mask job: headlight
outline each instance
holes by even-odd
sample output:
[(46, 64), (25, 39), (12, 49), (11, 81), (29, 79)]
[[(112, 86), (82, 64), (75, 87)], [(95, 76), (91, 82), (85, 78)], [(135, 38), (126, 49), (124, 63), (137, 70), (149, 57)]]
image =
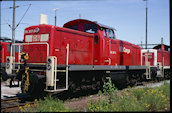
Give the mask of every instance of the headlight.
[(49, 64), (51, 63), (51, 59), (49, 58), (47, 61), (48, 65)]
[(10, 59), (8, 57), (6, 62), (9, 63), (10, 61)]
[(50, 70), (51, 68), (51, 66), (49, 64), (46, 66), (47, 70)]

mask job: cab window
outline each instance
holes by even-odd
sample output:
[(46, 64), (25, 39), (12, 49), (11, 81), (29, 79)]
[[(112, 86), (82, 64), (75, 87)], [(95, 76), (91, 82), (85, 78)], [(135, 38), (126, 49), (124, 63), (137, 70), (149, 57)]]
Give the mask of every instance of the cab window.
[(78, 25), (74, 25), (67, 28), (70, 28), (68, 29), (78, 30)]
[(110, 39), (115, 39), (113, 30), (109, 29), (107, 29), (108, 35)]
[(106, 33), (106, 29), (104, 27), (103, 30), (104, 37), (107, 37)]
[(97, 26), (93, 24), (86, 23), (84, 26), (84, 32), (93, 33), (97, 33)]
[(115, 34), (113, 30), (112, 29), (112, 34), (114, 40), (115, 38)]

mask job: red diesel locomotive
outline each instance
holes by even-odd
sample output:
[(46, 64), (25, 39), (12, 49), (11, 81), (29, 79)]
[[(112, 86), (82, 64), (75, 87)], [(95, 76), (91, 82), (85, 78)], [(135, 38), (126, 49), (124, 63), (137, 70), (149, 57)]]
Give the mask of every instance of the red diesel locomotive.
[(9, 66), (3, 71), (3, 75), (7, 78), (12, 75), (16, 75), (16, 79), (21, 80), (21, 88), (22, 92), (34, 95), (42, 91), (51, 92), (55, 92), (62, 91), (70, 89), (83, 89), (87, 87), (101, 87), (106, 78), (110, 77), (117, 87), (120, 87), (120, 85), (131, 85), (142, 81), (146, 79), (151, 79), (150, 75), (151, 71), (150, 66), (141, 64), (141, 48), (138, 46), (125, 41), (119, 40), (116, 37), (114, 30), (114, 28), (91, 21), (82, 19), (77, 19), (72, 21), (67, 22), (63, 27), (54, 26), (45, 24), (27, 27), (25, 30), (23, 43), (17, 43), (14, 45), (22, 46), (23, 49), (21, 54), (21, 58), (19, 63), (12, 63), (12, 56), (7, 58), (8, 62), (5, 64)]
[(154, 47), (152, 48), (154, 49), (142, 49), (141, 52), (141, 63), (142, 65), (146, 65), (151, 68), (149, 69), (153, 72), (151, 73), (156, 73), (151, 75), (155, 78), (156, 77), (161, 77), (170, 78), (170, 46), (164, 45), (165, 44), (160, 44)]
[[(6, 56), (10, 56), (10, 52), (12, 52), (10, 46), (11, 48), (11, 39), (7, 38), (4, 38), (0, 39), (0, 63), (2, 67), (4, 67), (6, 62)], [(18, 62), (19, 57), (18, 59), (19, 55), (18, 53), (19, 53), (18, 49), (19, 50), (18, 46), (14, 46), (16, 47), (15, 52), (15, 62)], [(16, 40), (15, 43), (23, 43), (20, 41)], [(22, 51), (22, 48), (20, 48), (20, 51)]]
[(7, 48), (10, 43), (8, 42), (0, 42), (0, 60), (1, 66), (5, 64), (3, 63), (6, 63), (6, 56), (10, 56), (10, 51), (7, 50)]

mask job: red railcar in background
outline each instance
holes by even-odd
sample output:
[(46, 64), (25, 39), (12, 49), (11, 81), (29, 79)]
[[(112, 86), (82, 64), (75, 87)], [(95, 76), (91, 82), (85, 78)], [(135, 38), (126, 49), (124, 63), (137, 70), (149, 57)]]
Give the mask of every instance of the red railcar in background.
[(164, 66), (170, 66), (170, 46), (169, 46), (162, 44), (163, 45), (158, 45), (153, 48), (154, 49), (158, 50), (157, 51), (157, 62), (162, 62), (160, 63)]
[(150, 68), (154, 68), (154, 70), (155, 70), (157, 74), (156, 75), (161, 77), (168, 76), (169, 78), (170, 74), (170, 46), (164, 45), (165, 44), (160, 44), (156, 46), (151, 49), (142, 49), (141, 52), (141, 58), (142, 63), (140, 64), (145, 65), (151, 66), (150, 67)]
[[(11, 48), (11, 39), (7, 38), (3, 39), (1, 39), (0, 42), (0, 63), (2, 67), (4, 67), (6, 62), (6, 57), (9, 56), (10, 56)], [(18, 46), (16, 46), (15, 57), (15, 62), (18, 62), (19, 56)], [(21, 43), (21, 41), (16, 41), (16, 43)], [(22, 51), (22, 47), (20, 50)]]
[(10, 56), (10, 49), (7, 49), (10, 44), (9, 42), (0, 42), (0, 63), (6, 63), (6, 56)]

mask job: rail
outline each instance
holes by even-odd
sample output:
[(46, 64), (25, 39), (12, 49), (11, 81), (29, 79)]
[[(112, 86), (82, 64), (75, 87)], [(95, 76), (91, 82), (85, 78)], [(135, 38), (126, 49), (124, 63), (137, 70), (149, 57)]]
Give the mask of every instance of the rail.
[(20, 111), (19, 108), (21, 106), (25, 106), (27, 104), (34, 104), (34, 102), (30, 101), (25, 101), (27, 100), (29, 96), (26, 96), (22, 97), (14, 97), (3, 99), (1, 99), (1, 112), (10, 112), (14, 111), (12, 112), (16, 111)]

